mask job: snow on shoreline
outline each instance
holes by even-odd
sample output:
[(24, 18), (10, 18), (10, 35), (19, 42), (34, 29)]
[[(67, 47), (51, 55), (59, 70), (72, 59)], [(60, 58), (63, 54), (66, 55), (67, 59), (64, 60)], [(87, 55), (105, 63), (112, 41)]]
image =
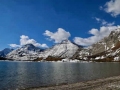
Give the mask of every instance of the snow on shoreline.
[(1, 61), (8, 61), (21, 62), (56, 62), (57, 63), (62, 62), (66, 63), (64, 62), (75, 63), (89, 63), (91, 61), (87, 62), (89, 61), (85, 61), (74, 59), (75, 60), (69, 59), (65, 58), (67, 59), (63, 59), (60, 61), (44, 61), (46, 60), (38, 61), (26, 60), (0, 60)]

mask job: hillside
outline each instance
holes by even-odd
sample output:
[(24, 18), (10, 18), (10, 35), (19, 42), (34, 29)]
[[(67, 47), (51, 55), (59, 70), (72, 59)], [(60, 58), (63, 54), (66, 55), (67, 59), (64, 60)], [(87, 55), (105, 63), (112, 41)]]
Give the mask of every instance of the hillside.
[(88, 59), (98, 61), (120, 61), (120, 29), (119, 29), (112, 31), (108, 37), (106, 37), (98, 42), (92, 45), (90, 49), (89, 48), (90, 54), (91, 55), (87, 56)]

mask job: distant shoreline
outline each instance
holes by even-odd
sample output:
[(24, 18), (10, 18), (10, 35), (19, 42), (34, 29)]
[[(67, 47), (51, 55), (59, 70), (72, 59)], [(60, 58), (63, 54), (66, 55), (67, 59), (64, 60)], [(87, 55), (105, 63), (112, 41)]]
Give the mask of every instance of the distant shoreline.
[[(14, 60), (10, 59), (12, 60), (4, 59), (6, 60), (0, 60), (1, 61), (14, 61), (12, 62), (16, 61), (27, 62), (70, 62), (73, 63), (70, 61), (40, 61), (28, 60)], [(96, 62), (100, 63), (105, 62), (116, 62), (120, 63), (120, 61), (96, 61), (98, 60), (94, 61), (90, 60), (89, 61), (85, 60), (81, 60), (76, 62), (79, 62), (77, 63), (82, 62), (88, 62), (88, 63), (92, 62)], [(73, 59), (73, 61), (74, 61), (74, 60)]]
[(42, 87), (36, 88), (22, 89), (25, 90), (120, 90), (120, 74), (119, 76), (115, 76), (106, 78), (93, 80), (89, 81), (82, 82), (71, 84), (66, 84), (54, 86)]

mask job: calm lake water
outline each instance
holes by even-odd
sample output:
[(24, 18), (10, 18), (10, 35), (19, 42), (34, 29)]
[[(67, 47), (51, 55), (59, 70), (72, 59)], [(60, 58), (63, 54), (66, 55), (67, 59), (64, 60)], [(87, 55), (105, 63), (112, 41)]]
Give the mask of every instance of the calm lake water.
[(60, 63), (54, 62), (26, 62), (4, 61), (0, 61), (0, 90), (12, 90), (24, 88), (38, 87), (43, 86), (56, 85), (68, 83), (73, 83), (90, 80), (107, 77), (118, 75), (120, 75), (120, 63), (66, 63), (58, 62)]

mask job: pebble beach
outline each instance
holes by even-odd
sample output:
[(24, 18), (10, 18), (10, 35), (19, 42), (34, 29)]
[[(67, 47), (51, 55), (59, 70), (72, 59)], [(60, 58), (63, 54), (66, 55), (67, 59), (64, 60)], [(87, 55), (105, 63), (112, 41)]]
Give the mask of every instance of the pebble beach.
[(27, 90), (120, 90), (120, 76), (116, 76), (112, 77), (100, 79), (89, 81), (76, 83), (72, 84), (62, 85), (53, 86), (45, 87), (34, 88), (24, 89)]

